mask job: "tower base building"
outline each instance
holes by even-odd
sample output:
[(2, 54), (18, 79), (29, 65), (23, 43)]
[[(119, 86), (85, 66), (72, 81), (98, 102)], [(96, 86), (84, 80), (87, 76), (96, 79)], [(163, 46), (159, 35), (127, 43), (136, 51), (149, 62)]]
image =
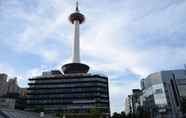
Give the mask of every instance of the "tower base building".
[(61, 74), (60, 71), (54, 71), (56, 72), (45, 73), (41, 76), (36, 77), (28, 79), (30, 80), (28, 91), (28, 100), (27, 102), (29, 107), (26, 109), (34, 111), (39, 109), (43, 109), (45, 112), (52, 113), (61, 113), (66, 116), (76, 116), (84, 117), (86, 118), (92, 114), (92, 112), (96, 112), (100, 114), (101, 116), (108, 117), (110, 116), (109, 95), (108, 86), (108, 78), (104, 76), (100, 75), (92, 74)]

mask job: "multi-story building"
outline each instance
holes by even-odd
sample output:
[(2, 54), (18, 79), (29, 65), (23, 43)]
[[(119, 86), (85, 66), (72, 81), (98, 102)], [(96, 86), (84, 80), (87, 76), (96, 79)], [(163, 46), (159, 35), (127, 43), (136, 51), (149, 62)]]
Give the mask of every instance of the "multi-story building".
[(109, 93), (108, 84), (108, 77), (98, 74), (94, 74), (88, 73), (89, 69), (89, 66), (80, 62), (80, 58), (79, 37), (80, 36), (79, 32), (79, 28), (80, 24), (82, 24), (85, 19), (84, 15), (79, 12), (78, 3), (76, 7), (76, 12), (71, 14), (69, 18), (70, 21), (75, 27), (72, 55), (73, 55), (72, 59), (73, 59), (72, 63), (69, 63), (62, 66), (62, 72), (58, 71), (44, 72), (41, 76), (35, 77), (29, 79), (28, 98), (27, 102), (28, 106), (27, 110), (34, 110), (41, 109), (46, 112), (53, 113), (60, 113), (64, 114), (67, 118), (70, 117), (76, 117), (85, 118), (89, 117), (93, 113), (98, 114), (104, 118), (110, 116)]
[(8, 79), (8, 75), (3, 73), (1, 74), (0, 75), (0, 108), (7, 108), (14, 109), (16, 105), (16, 100), (17, 102), (18, 98), (20, 91), (19, 91), (20, 89), (18, 85), (17, 84), (17, 78), (15, 78), (7, 80)]
[(1, 73), (0, 76), (0, 96), (3, 96), (7, 94), (8, 88), (7, 77), (9, 76), (7, 74)]
[(20, 88), (19, 90), (19, 94), (16, 98), (15, 110), (16, 109), (24, 110), (26, 108), (27, 104), (26, 105), (27, 95), (27, 88)]
[(132, 91), (132, 95), (128, 95), (126, 99), (125, 100), (125, 112), (127, 116), (129, 113), (137, 113), (137, 111), (139, 107), (141, 104), (141, 99), (142, 91), (139, 89), (133, 89)]
[(87, 114), (91, 109), (95, 108), (100, 111), (104, 113), (106, 114), (104, 115), (109, 115), (110, 111), (109, 104), (108, 79), (108, 78), (104, 76), (91, 74), (72, 74), (68, 75), (58, 74), (53, 74), (45, 76), (44, 75), (37, 77), (29, 79), (30, 80), (28, 92), (28, 102), (29, 108), (27, 109), (31, 109), (41, 107), (45, 109), (45, 111), (54, 113), (61, 112), (65, 114), (82, 114), (87, 115)]
[(128, 115), (128, 114), (133, 113), (133, 109), (132, 100), (132, 95), (128, 95), (125, 100), (125, 109), (124, 107), (125, 111), (125, 114)]
[(8, 80), (7, 81), (8, 75), (3, 73), (1, 74), (0, 75), (0, 97), (5, 96), (7, 96), (11, 94), (19, 94), (20, 90), (20, 89), (17, 83), (17, 78), (13, 78)]
[(151, 117), (154, 118), (182, 118), (184, 114), (186, 106), (185, 104), (186, 102), (186, 75), (185, 70), (171, 70), (169, 71), (162, 71), (155, 73), (151, 74), (146, 78), (141, 81), (143, 92), (143, 106), (145, 110), (151, 113)]
[(19, 94), (20, 90), (20, 89), (17, 83), (17, 78), (15, 77), (16, 78), (9, 79), (8, 82), (8, 89), (7, 93), (10, 94)]

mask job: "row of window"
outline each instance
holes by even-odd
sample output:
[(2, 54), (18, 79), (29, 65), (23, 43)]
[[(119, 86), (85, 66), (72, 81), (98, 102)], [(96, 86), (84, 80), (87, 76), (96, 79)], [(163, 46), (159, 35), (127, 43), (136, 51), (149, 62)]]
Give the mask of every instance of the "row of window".
[(80, 106), (85, 105), (90, 105), (99, 104), (100, 106), (104, 105), (108, 105), (109, 104), (108, 101), (97, 102), (93, 102), (91, 103), (89, 102), (85, 103), (87, 102), (81, 103), (74, 103), (71, 101), (72, 102), (58, 101), (51, 101), (45, 100), (41, 101), (41, 100), (36, 101), (32, 100), (29, 100), (27, 103), (31, 105), (59, 105), (57, 104), (62, 105), (76, 105)]
[(98, 100), (102, 99), (100, 100), (109, 100), (109, 99), (108, 95), (93, 96), (87, 96), (81, 97), (77, 96), (73, 97), (68, 97), (64, 96), (66, 97), (61, 97), (60, 95), (56, 97), (57, 96), (48, 96), (42, 97), (44, 96), (40, 97), (42, 96), (33, 96), (31, 95), (27, 97), (27, 100), (51, 100), (49, 99), (56, 100), (85, 100), (83, 99), (90, 100), (96, 100), (94, 99)]
[(62, 103), (67, 103), (80, 104), (87, 103), (91, 103), (102, 102), (100, 103), (105, 102), (109, 102), (108, 98), (107, 100), (105, 99), (101, 99), (87, 100), (84, 99), (80, 100), (76, 100), (64, 99), (66, 100), (60, 99), (46, 99), (44, 100), (28, 100), (28, 102), (32, 103), (30, 102), (37, 103), (57, 103), (55, 102)]
[(75, 83), (78, 82), (76, 83), (80, 82), (84, 82), (97, 81), (104, 82), (108, 82), (108, 80), (103, 78), (77, 78), (75, 79), (47, 79), (39, 80), (31, 81), (31, 83), (57, 83), (62, 82), (66, 83), (71, 82)]
[(69, 87), (39, 87), (35, 88), (37, 87), (32, 87), (31, 89), (31, 87), (26, 90), (31, 91), (42, 91), (45, 90), (43, 91), (48, 90), (63, 89), (76, 89), (83, 88), (81, 89), (95, 88), (99, 87), (100, 88), (107, 89), (108, 91), (108, 86), (97, 86), (91, 85), (93, 86), (83, 86)]
[(51, 95), (71, 95), (69, 96), (75, 95), (79, 96), (80, 95), (94, 95), (94, 94), (99, 95), (101, 95), (99, 94), (104, 95), (109, 93), (105, 91), (101, 92), (103, 91), (91, 91), (87, 92), (54, 92), (48, 93), (50, 92), (40, 93), (33, 93), (35, 92), (26, 94), (29, 95), (36, 95), (37, 96), (46, 95), (50, 96)]
[(89, 89), (81, 89), (81, 90), (79, 89), (75, 90), (77, 89), (70, 89), (66, 90), (60, 89), (44, 90), (37, 91), (39, 90), (35, 91), (32, 90), (28, 91), (29, 96), (30, 95), (34, 95), (43, 94), (67, 94), (82, 93), (88, 93), (97, 92), (104, 93), (108, 93), (108, 90), (106, 89), (91, 89), (87, 88)]
[(105, 94), (96, 93), (92, 94), (79, 94), (73, 95), (75, 94), (71, 95), (67, 94), (51, 95), (28, 95), (27, 99), (37, 99), (35, 100), (42, 99), (88, 99), (103, 98), (108, 98), (109, 97), (108, 94)]
[[(61, 114), (61, 112), (64, 113), (89, 113), (93, 107), (94, 108), (95, 108), (101, 112), (108, 113), (110, 112), (109, 106), (99, 107), (95, 105), (91, 105), (77, 106), (70, 106), (70, 108), (67, 104), (67, 106), (61, 105), (43, 105), (44, 109), (48, 111), (59, 111)], [(33, 106), (32, 108), (34, 108)]]
[(80, 83), (75, 83), (73, 84), (66, 84), (52, 85), (30, 85), (30, 88), (47, 88), (60, 87), (80, 87), (93, 86), (102, 86), (107, 87), (108, 85), (107, 84), (99, 83), (84, 83), (78, 84)]
[(41, 92), (47, 92), (45, 91), (50, 92), (64, 92), (62, 91), (69, 92), (74, 92), (89, 91), (109, 91), (104, 87), (91, 87), (87, 88), (63, 88), (53, 89), (43, 90), (45, 89), (37, 90), (28, 90), (28, 93), (36, 92), (37, 93), (41, 93), (39, 92), (43, 93)]
[(77, 82), (50, 82), (40, 83), (34, 82), (36, 83), (30, 83), (27, 85), (52, 85), (65, 84), (78, 84), (91, 83), (93, 84), (96, 83), (94, 84), (99, 83), (108, 84), (108, 82), (104, 82), (95, 80), (96, 81), (91, 81)]

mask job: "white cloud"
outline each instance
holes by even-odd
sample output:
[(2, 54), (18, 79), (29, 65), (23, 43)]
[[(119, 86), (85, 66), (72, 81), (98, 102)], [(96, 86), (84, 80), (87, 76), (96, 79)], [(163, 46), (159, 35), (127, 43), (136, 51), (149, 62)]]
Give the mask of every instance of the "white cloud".
[[(114, 14), (114, 13), (107, 15), (105, 13), (104, 17), (99, 20), (98, 21), (96, 17), (91, 23), (90, 30), (86, 31), (82, 37), (82, 49), (83, 53), (93, 57), (99, 59), (99, 64), (103, 65), (107, 64), (111, 67), (114, 69), (118, 68), (118, 70), (122, 68), (124, 69), (128, 68), (135, 73), (140, 75), (144, 77), (151, 72), (158, 71), (162, 69), (171, 68), (181, 67), (185, 60), (184, 55), (186, 55), (182, 53), (185, 47), (181, 47), (177, 48), (173, 47), (170, 47), (169, 43), (170, 41), (174, 44), (176, 44), (178, 40), (183, 43), (186, 41), (183, 39), (179, 39), (174, 40), (170, 39), (173, 37), (163, 37), (157, 34), (163, 34), (164, 36), (169, 35), (173, 32), (178, 32), (182, 33), (183, 31), (178, 30), (180, 20), (182, 25), (183, 19), (185, 17), (182, 13), (184, 12), (184, 7), (186, 4), (176, 4), (175, 5), (176, 1), (167, 1), (160, 5), (158, 1), (152, 2), (160, 6), (151, 6), (155, 8), (150, 8), (150, 6), (146, 7), (152, 9), (150, 14), (138, 20), (132, 21), (126, 26), (126, 21), (128, 24), (128, 20), (124, 21), (125, 17), (121, 17), (121, 13), (119, 14)], [(164, 15), (169, 17), (172, 13), (179, 16), (175, 16), (173, 20), (165, 21)], [(149, 10), (142, 10), (143, 11), (138, 14), (145, 12)], [(172, 30), (171, 25), (176, 23), (173, 28)], [(148, 5), (153, 5), (146, 1)], [(170, 30), (171, 28), (171, 32), (165, 32)], [(159, 22), (154, 20), (159, 19)], [(168, 42), (162, 44), (161, 42)], [(163, 19), (163, 25), (161, 22)], [(157, 29), (163, 29), (159, 31)], [(135, 36), (129, 36), (133, 34)], [(152, 39), (146, 39), (150, 37)], [(165, 38), (171, 38), (169, 39), (163, 39)], [(142, 42), (145, 45), (141, 45)], [(157, 45), (161, 44), (161, 47)], [(150, 35), (153, 33), (155, 35)], [(134, 10), (138, 9), (138, 7), (135, 9)]]
[(26, 87), (27, 85), (26, 86), (27, 82), (27, 78), (25, 79), (22, 74), (21, 74), (17, 72), (16, 71), (16, 70), (9, 65), (1, 64), (0, 65), (0, 73), (6, 73), (8, 75), (8, 79), (16, 77), (18, 78), (17, 81), (18, 81), (18, 85), (21, 85), (22, 87)]
[(10, 77), (14, 77), (16, 74), (15, 70), (10, 66), (9, 65), (1, 64), (0, 65), (0, 73), (7, 73)]
[[(46, 61), (53, 62), (58, 62), (61, 56), (60, 51), (59, 44), (56, 44), (56, 47), (48, 47), (48, 42), (59, 42), (64, 45), (64, 43), (68, 41), (64, 40), (64, 35), (61, 29), (62, 28), (68, 23), (67, 20), (70, 10), (68, 3), (60, 0), (53, 0), (52, 2), (50, 1), (38, 1), (37, 4), (38, 6), (34, 8), (34, 12), (25, 10), (24, 2), (19, 1), (13, 2), (4, 2), (5, 7), (10, 7), (11, 10), (7, 10), (4, 6), (4, 11), (9, 13), (9, 15), (5, 15), (6, 17), (14, 19), (18, 19), (22, 22), (24, 22), (24, 26), (21, 30), (23, 31), (18, 32), (16, 38), (15, 36), (11, 44), (8, 40), (7, 43), (18, 51), (21, 52), (34, 54), (43, 57)], [(59, 34), (60, 29), (61, 30), (61, 34)]]
[(127, 95), (131, 94), (132, 89), (131, 91), (131, 89), (135, 88), (139, 88), (139, 82), (141, 81), (137, 80), (128, 80), (125, 78), (120, 79), (122, 80), (110, 80), (110, 94), (111, 106), (112, 110), (111, 108), (112, 113), (116, 111), (121, 112), (119, 111), (124, 111), (124, 102)]

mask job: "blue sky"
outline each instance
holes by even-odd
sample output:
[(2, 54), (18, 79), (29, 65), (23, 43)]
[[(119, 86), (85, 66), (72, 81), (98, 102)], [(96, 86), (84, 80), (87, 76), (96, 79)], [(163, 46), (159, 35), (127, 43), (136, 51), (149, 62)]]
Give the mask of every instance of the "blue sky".
[[(109, 76), (110, 90), (111, 108), (112, 112), (124, 110), (124, 98), (131, 93), (131, 88), (140, 88), (140, 79), (153, 72), (170, 69), (178, 69), (183, 68), (183, 64), (186, 63), (186, 34), (186, 0), (114, 0), (80, 0), (80, 11), (86, 15), (86, 21), (81, 27), (81, 58), (82, 62), (89, 64), (91, 68), (91, 72), (103, 73)], [(73, 35), (73, 27), (68, 20), (68, 16), (74, 9), (75, 0), (0, 0), (0, 56), (0, 72), (6, 72), (12, 77), (17, 76), (19, 79), (19, 85), (24, 87), (27, 86), (27, 78), (38, 75), (43, 71), (55, 69), (60, 69), (60, 66), (71, 61), (71, 47)]]

